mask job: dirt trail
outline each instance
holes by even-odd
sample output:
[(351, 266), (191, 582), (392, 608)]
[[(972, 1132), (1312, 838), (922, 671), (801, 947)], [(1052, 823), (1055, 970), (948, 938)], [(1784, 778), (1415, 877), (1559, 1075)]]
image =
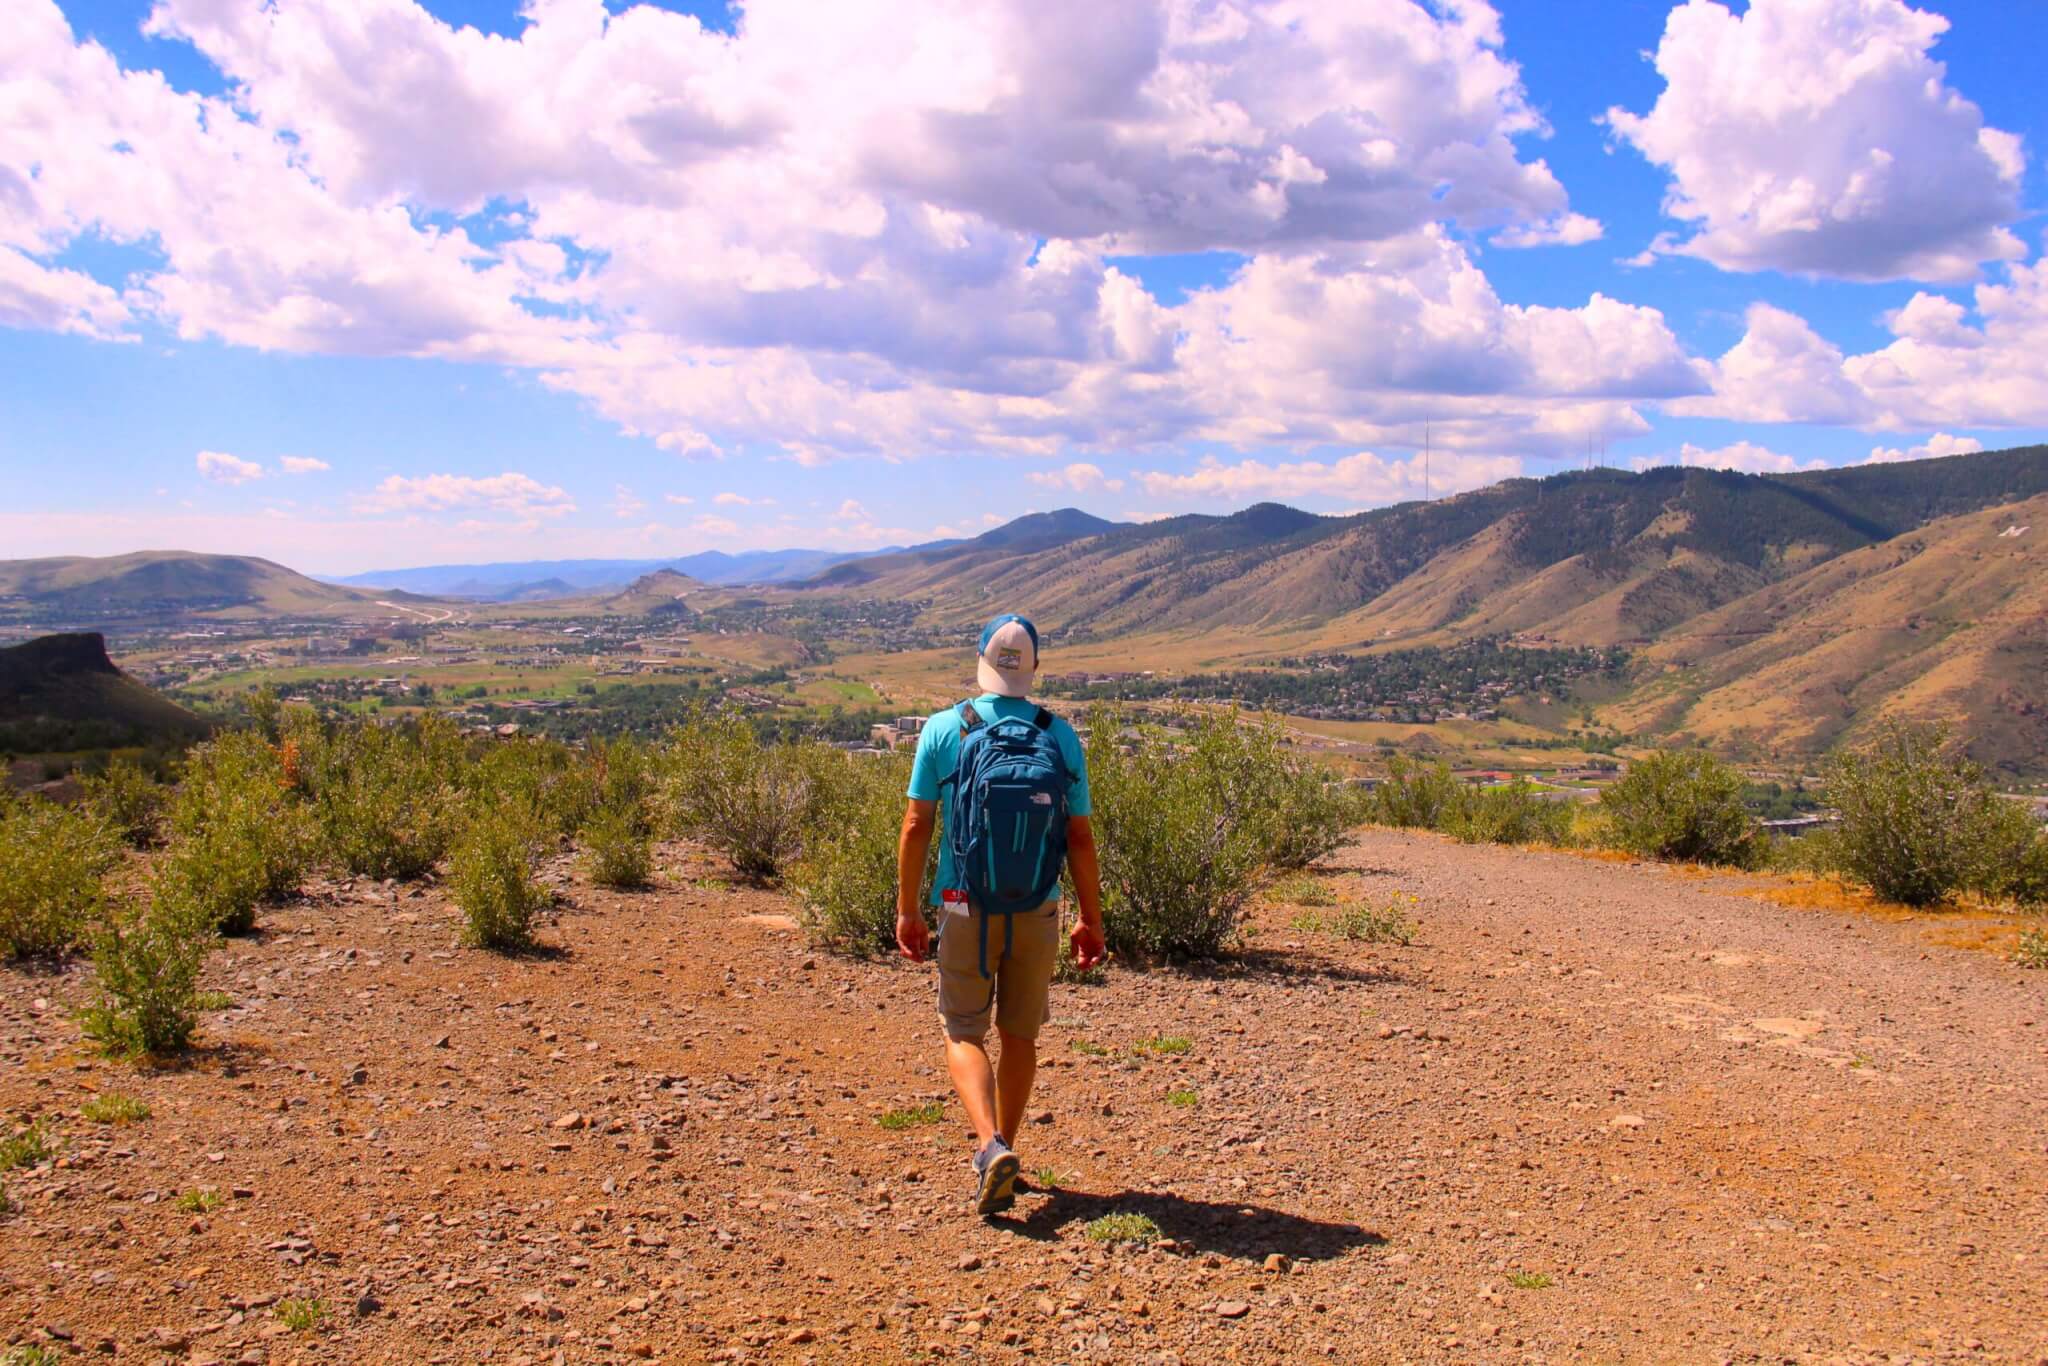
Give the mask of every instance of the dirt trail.
[[(71, 1019), (84, 973), (0, 972), (0, 1111), (44, 1115), (65, 1142), (59, 1165), (1, 1178), (21, 1209), (0, 1219), (0, 1341), (62, 1342), (76, 1359), (219, 1361), (995, 1360), (1214, 1361), (2048, 1361), (2048, 981), (1982, 955), (1924, 947), (1912, 927), (1758, 902), (1745, 881), (1369, 831), (1329, 877), (1346, 896), (1416, 895), (1413, 946), (1354, 946), (1289, 930), (1287, 910), (1261, 912), (1254, 954), (1212, 973), (1115, 973), (1104, 987), (1058, 987), (1025, 1162), (1060, 1178), (992, 1227), (966, 1214), (965, 1142), (939, 1064), (927, 973), (841, 961), (803, 947), (778, 896), (710, 884), (715, 866), (688, 849), (667, 849), (662, 891), (618, 895), (573, 884), (547, 936), (562, 952), (513, 962), (457, 948), (440, 889), (325, 886), (219, 956), (212, 981), (235, 999), (190, 1067), (147, 1075), (83, 1057)], [(1112, 1210), (1149, 1214), (1171, 1241), (1144, 1251), (1097, 1245), (1084, 1227)], [(110, 1129), (77, 1114), (94, 1090), (143, 1097), (152, 1117)], [(309, 1333), (279, 1323), (277, 1298), (318, 1298), (328, 1317)], [(944, 1123), (887, 1131), (879, 1114), (945, 1098)], [(1158, 1035), (1190, 1040), (1180, 1054), (1131, 1051)], [(175, 1207), (194, 1189), (225, 1197), (208, 1213)]]

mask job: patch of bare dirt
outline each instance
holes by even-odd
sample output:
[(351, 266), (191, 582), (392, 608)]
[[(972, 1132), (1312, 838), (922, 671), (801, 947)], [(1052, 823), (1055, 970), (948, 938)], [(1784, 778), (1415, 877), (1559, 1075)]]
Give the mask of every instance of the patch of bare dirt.
[[(58, 1345), (72, 1358), (156, 1361), (1301, 1361), (2048, 1361), (2048, 982), (1985, 956), (1925, 946), (1912, 926), (1759, 902), (1753, 882), (1368, 831), (1327, 876), (1348, 897), (1418, 896), (1412, 946), (1358, 946), (1291, 929), (1285, 907), (1262, 912), (1252, 952), (1208, 972), (1114, 972), (1102, 987), (1058, 987), (1024, 1160), (1058, 1181), (987, 1226), (968, 1213), (967, 1142), (942, 1069), (929, 968), (847, 962), (805, 948), (780, 896), (726, 885), (696, 851), (667, 848), (660, 891), (615, 894), (571, 883), (545, 935), (556, 951), (511, 959), (454, 947), (454, 914), (440, 889), (326, 883), (218, 956), (209, 982), (233, 997), (187, 1066), (153, 1073), (90, 1058), (71, 1018), (90, 970), (0, 972), (0, 1112), (42, 1117), (64, 1144), (56, 1164), (0, 1177), (20, 1209), (0, 1218), (0, 1339)], [(1145, 1249), (1098, 1245), (1085, 1228), (1112, 1211), (1149, 1215), (1166, 1239)], [(97, 1126), (79, 1115), (93, 1094), (119, 1091), (153, 1107), (140, 1124)], [(945, 1122), (891, 1131), (878, 1117), (937, 1099)], [(310, 1331), (286, 1327), (278, 1303), (310, 1298), (327, 1311)], [(177, 1207), (193, 1190), (220, 1195), (210, 1211)], [(1163, 1037), (1190, 1041), (1181, 1053), (1134, 1047)]]

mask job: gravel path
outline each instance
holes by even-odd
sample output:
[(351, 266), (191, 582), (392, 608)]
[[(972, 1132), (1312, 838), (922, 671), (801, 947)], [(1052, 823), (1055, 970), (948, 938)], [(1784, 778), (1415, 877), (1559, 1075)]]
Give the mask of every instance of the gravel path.
[[(1759, 901), (1755, 881), (1366, 831), (1324, 876), (1347, 899), (1415, 895), (1416, 944), (1361, 946), (1291, 929), (1286, 907), (1262, 910), (1251, 954), (1210, 972), (1113, 973), (1105, 986), (1058, 988), (1025, 1165), (1057, 1180), (992, 1227), (966, 1215), (965, 1143), (941, 1068), (926, 972), (809, 952), (774, 894), (725, 886), (695, 850), (665, 849), (662, 891), (621, 895), (573, 885), (546, 936), (561, 952), (513, 961), (455, 948), (441, 890), (325, 884), (220, 955), (211, 982), (233, 997), (190, 1066), (145, 1074), (82, 1055), (71, 1019), (86, 973), (0, 972), (0, 1112), (40, 1116), (62, 1143), (56, 1162), (0, 1176), (19, 1209), (0, 1218), (0, 1340), (65, 1344), (73, 1357), (189, 1361), (1011, 1361), (2048, 1361), (2048, 975), (1923, 942), (1921, 927)], [(1166, 1237), (1145, 1249), (1097, 1244), (1086, 1226), (1110, 1212), (1147, 1214)], [(79, 1114), (91, 1094), (119, 1091), (148, 1102), (149, 1119), (106, 1127)], [(881, 1114), (944, 1100), (940, 1123), (885, 1130)], [(326, 1316), (307, 1332), (279, 1320), (282, 1299), (318, 1299)], [(217, 1192), (217, 1208), (177, 1208), (192, 1191)]]

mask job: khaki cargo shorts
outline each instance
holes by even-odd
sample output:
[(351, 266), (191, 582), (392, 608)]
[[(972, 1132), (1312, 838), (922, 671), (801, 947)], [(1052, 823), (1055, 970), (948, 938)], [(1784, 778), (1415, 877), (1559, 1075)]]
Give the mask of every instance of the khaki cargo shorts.
[(969, 905), (963, 910), (943, 908), (939, 917), (939, 1011), (948, 1039), (984, 1040), (992, 1014), (1001, 1031), (1021, 1039), (1035, 1039), (1050, 1017), (1049, 989), (1059, 955), (1060, 927), (1059, 902), (1055, 899), (1032, 911), (1013, 914), (1007, 940), (1003, 915), (987, 917), (987, 979), (980, 972), (980, 912)]

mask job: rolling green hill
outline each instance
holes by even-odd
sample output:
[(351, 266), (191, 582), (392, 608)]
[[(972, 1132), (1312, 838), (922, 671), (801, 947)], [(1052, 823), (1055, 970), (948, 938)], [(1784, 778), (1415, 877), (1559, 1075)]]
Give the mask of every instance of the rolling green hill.
[(85, 623), (183, 617), (390, 615), (390, 609), (378, 609), (377, 600), (427, 602), (401, 593), (351, 588), (321, 583), (266, 559), (172, 551), (145, 551), (111, 557), (64, 557), (0, 562), (0, 617)]
[(73, 633), (41, 637), (0, 651), (0, 750), (27, 753), (123, 747), (200, 738), (210, 729), (206, 721), (119, 671), (107, 654), (104, 637), (96, 633)]

